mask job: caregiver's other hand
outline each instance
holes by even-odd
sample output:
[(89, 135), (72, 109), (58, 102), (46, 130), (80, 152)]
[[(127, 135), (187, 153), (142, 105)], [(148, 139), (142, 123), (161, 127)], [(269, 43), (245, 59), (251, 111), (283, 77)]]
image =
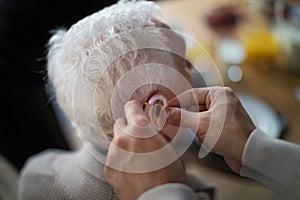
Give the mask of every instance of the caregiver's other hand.
[[(119, 152), (117, 148), (130, 152), (139, 153), (147, 153), (155, 151), (169, 143), (161, 133), (158, 133), (153, 136), (146, 138), (138, 138), (137, 135), (145, 135), (149, 134), (149, 127), (147, 127), (150, 121), (143, 109), (143, 105), (137, 101), (130, 101), (125, 106), (126, 119), (121, 118), (117, 120), (114, 126), (114, 136), (108, 151), (107, 159), (107, 163), (113, 162), (117, 162), (121, 165), (126, 166), (127, 170), (134, 162), (134, 158), (131, 158), (130, 153), (127, 156), (120, 158)], [(104, 171), (107, 179), (114, 189), (119, 198), (123, 200), (131, 200), (136, 199), (147, 190), (156, 186), (167, 183), (180, 183), (187, 184), (187, 180), (184, 166), (181, 160), (177, 159), (176, 161), (163, 168), (141, 173), (131, 173), (113, 168), (110, 164), (105, 166)]]
[[(168, 121), (169, 124), (183, 127), (190, 128), (196, 133), (200, 141), (203, 142), (206, 136), (218, 137), (215, 144), (211, 150), (222, 155), (231, 169), (237, 173), (240, 171), (242, 164), (242, 156), (245, 145), (248, 138), (251, 133), (256, 127), (243, 107), (240, 101), (233, 91), (232, 89), (224, 87), (208, 87), (206, 88), (197, 88), (188, 90), (184, 92), (168, 102), (168, 106), (170, 110)], [(214, 135), (216, 131), (212, 128), (221, 126), (219, 135)], [(197, 112), (195, 112), (195, 103), (198, 108)], [(189, 111), (190, 107), (194, 107), (193, 111)], [(213, 132), (209, 130), (214, 130)]]

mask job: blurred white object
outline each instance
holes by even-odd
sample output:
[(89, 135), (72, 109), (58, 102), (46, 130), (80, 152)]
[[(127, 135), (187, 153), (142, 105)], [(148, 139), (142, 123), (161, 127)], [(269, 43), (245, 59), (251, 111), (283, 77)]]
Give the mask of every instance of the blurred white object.
[(230, 66), (229, 66), (227, 71), (227, 75), (230, 80), (234, 82), (238, 82), (241, 81), (242, 77), (243, 77), (243, 73), (241, 69), (238, 65), (232, 65)]
[(17, 198), (18, 178), (18, 173), (16, 168), (5, 158), (0, 154), (0, 199), (7, 200), (16, 200)]
[(281, 134), (285, 126), (284, 122), (279, 116), (273, 108), (264, 102), (256, 98), (246, 94), (237, 92), (237, 95), (245, 109), (248, 113), (250, 117), (253, 121), (255, 125), (263, 131), (268, 134), (272, 137), (276, 138), (280, 137)]
[(245, 48), (244, 47), (241, 42), (235, 39), (229, 38), (223, 38), (219, 40), (218, 39), (216, 46), (217, 55), (221, 61), (227, 64), (237, 64), (245, 60), (246, 56)]

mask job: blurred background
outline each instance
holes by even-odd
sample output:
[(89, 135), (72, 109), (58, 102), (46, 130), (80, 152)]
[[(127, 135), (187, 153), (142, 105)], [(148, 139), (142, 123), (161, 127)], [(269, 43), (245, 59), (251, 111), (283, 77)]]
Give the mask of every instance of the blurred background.
[[(300, 145), (300, 37), (300, 0), (212, 0), (208, 1), (190, 0), (167, 0), (158, 2), (162, 9), (163, 19), (175, 29), (192, 39), (187, 39), (187, 56), (195, 67), (194, 84), (197, 88), (197, 74), (202, 76), (208, 86), (221, 85), (228, 86), (235, 90), (245, 108), (256, 125), (271, 136), (295, 143)], [(254, 181), (240, 177), (232, 172), (221, 157), (213, 153), (202, 159), (197, 159), (197, 154), (200, 146), (194, 145), (184, 157), (187, 164), (187, 170), (201, 180), (205, 180), (210, 188), (214, 188), (214, 197), (219, 200), (240, 199), (271, 199), (279, 199), (278, 195)]]
[(70, 149), (70, 145), (63, 133), (64, 128), (58, 119), (55, 109), (55, 104), (51, 102), (48, 94), (47, 94), (45, 66), (47, 49), (46, 45), (51, 35), (49, 31), (61, 27), (69, 27), (80, 19), (116, 1), (110, 0), (101, 1), (94, 0), (0, 0), (0, 89), (2, 93), (0, 103), (2, 106), (1, 112), (0, 151), (0, 199), (16, 199), (16, 184), (17, 174), (24, 164), (26, 159), (30, 156), (49, 148)]
[(60, 127), (48, 94), (46, 92), (46, 76), (45, 67), (47, 48), (47, 43), (51, 35), (50, 31), (62, 27), (69, 27), (80, 19), (116, 1), (78, 0), (64, 0), (60, 1), (54, 0), (49, 1), (45, 0), (41, 1), (35, 0), (0, 0), (0, 62), (1, 72), (0, 85), (2, 94), (1, 102), (2, 108), (0, 144), (1, 153), (19, 169), (23, 166), (25, 160), (31, 155), (37, 153), (46, 148), (58, 148), (69, 149), (68, 144), (62, 133), (62, 127)]
[[(176, 30), (190, 38), (187, 42), (187, 56), (195, 67), (194, 86), (197, 87), (197, 77), (200, 72), (208, 86), (219, 85), (230, 86), (236, 91), (256, 125), (272, 136), (300, 144), (300, 0), (212, 0), (208, 1), (190, 0), (161, 0), (156, 2), (161, 6), (163, 19)], [(74, 133), (56, 104), (52, 102), (46, 86), (45, 57), (47, 50), (46, 45), (50, 36), (50, 31), (60, 27), (68, 27), (83, 17), (115, 2), (111, 0), (102, 1), (98, 0), (42, 0), (0, 0), (0, 60), (1, 74), (0, 85), (2, 93), (1, 103), (2, 107), (1, 112), (0, 157), (3, 161), (0, 165), (0, 179), (5, 181), (4, 173), (13, 174), (11, 181), (16, 180), (16, 175), (23, 166), (28, 157), (48, 148), (75, 149), (79, 146)], [(213, 186), (216, 199), (277, 199), (276, 195), (264, 187), (253, 181), (239, 177), (231, 172), (220, 157), (212, 154), (201, 160), (197, 159), (197, 146), (192, 146), (184, 158), (188, 164), (187, 169), (201, 180), (207, 181), (211, 187)], [(10, 191), (0, 180), (0, 190)]]

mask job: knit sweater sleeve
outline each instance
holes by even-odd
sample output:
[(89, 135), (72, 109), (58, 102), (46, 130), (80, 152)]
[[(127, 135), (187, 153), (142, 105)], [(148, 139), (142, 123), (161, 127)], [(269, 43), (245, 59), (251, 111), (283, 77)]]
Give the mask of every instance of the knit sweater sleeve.
[(295, 144), (290, 143), (282, 140), (272, 138), (264, 133), (260, 129), (256, 129), (250, 136), (248, 140), (244, 151), (243, 158), (243, 166), (240, 172), (241, 176), (249, 177), (260, 182), (270, 188), (274, 191), (279, 193), (285, 197), (285, 199), (300, 199), (300, 146)]

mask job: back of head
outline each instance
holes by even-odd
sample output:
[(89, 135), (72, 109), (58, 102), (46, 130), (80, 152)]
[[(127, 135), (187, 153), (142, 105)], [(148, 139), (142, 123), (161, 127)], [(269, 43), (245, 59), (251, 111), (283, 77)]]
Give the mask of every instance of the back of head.
[[(53, 86), (55, 91), (57, 101), (61, 107), (75, 125), (79, 134), (105, 148), (109, 143), (112, 137), (112, 130), (115, 117), (112, 111), (112, 106), (122, 109), (125, 103), (121, 95), (131, 92), (133, 83), (137, 82), (142, 85), (154, 77), (159, 83), (170, 82), (175, 78), (170, 75), (164, 74), (158, 69), (154, 69), (152, 73), (140, 73), (135, 80), (129, 79), (122, 83), (119, 88), (120, 92), (116, 99), (112, 103), (112, 95), (116, 85), (121, 78), (128, 72), (137, 66), (147, 63), (156, 63), (160, 60), (163, 64), (172, 65), (173, 59), (169, 56), (170, 44), (163, 31), (167, 26), (155, 17), (159, 12), (159, 8), (152, 2), (142, 1), (119, 1), (119, 2), (98, 12), (86, 17), (75, 24), (68, 30), (61, 29), (56, 31), (49, 42), (48, 65), (48, 74), (49, 80)], [(148, 96), (156, 88), (150, 87), (146, 91), (142, 91), (140, 95)]]

